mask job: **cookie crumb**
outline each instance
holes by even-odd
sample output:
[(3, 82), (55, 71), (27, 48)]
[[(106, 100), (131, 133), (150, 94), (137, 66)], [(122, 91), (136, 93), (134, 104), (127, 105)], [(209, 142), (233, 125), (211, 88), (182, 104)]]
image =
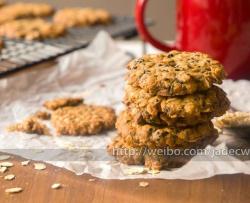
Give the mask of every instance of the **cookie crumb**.
[(60, 183), (53, 183), (55, 184), (51, 185), (51, 188), (54, 189), (60, 189), (62, 187)]
[(6, 175), (4, 178), (4, 180), (8, 180), (9, 181), (15, 179), (15, 175), (13, 174), (8, 174), (10, 175)]
[(21, 164), (23, 166), (27, 166), (30, 162), (30, 160), (26, 160), (28, 161), (22, 161)]
[(43, 106), (49, 110), (53, 110), (53, 111), (63, 107), (70, 106), (77, 106), (83, 103), (84, 102), (83, 98), (59, 98), (55, 99), (47, 101), (44, 102)]
[(0, 173), (4, 173), (9, 169), (7, 167), (0, 167)]
[(14, 166), (14, 164), (10, 162), (1, 162), (0, 165), (2, 167), (8, 167), (6, 168)]
[(34, 169), (39, 170), (45, 170), (46, 169), (46, 165), (42, 163), (34, 163)]
[(17, 187), (13, 188), (9, 188), (4, 191), (7, 193), (18, 193), (23, 191), (24, 190), (20, 187)]
[(149, 183), (144, 181), (140, 182), (139, 183), (139, 187), (148, 187), (149, 185)]

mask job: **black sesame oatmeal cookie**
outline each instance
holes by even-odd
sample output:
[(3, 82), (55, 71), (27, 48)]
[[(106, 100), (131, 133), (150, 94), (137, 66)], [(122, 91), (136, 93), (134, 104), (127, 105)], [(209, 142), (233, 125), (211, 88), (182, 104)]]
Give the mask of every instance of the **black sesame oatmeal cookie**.
[(124, 111), (118, 116), (116, 124), (117, 131), (120, 135), (120, 136), (124, 137), (127, 143), (132, 145), (135, 147), (141, 147), (160, 148), (164, 147), (177, 148), (185, 148), (189, 146), (198, 142), (206, 137), (217, 135), (217, 130), (213, 126), (212, 121), (191, 127), (180, 128), (172, 127), (167, 127), (163, 126), (163, 127), (146, 124), (140, 125), (133, 121), (133, 118), (129, 111)]
[(139, 87), (143, 89), (152, 95), (169, 96), (183, 95), (192, 94), (196, 92), (209, 89), (215, 83), (220, 85), (225, 77), (225, 73), (222, 65), (218, 61), (211, 59), (208, 55), (198, 52), (188, 52), (172, 51), (165, 54), (158, 54), (144, 55), (143, 57), (136, 59), (132, 61), (128, 64), (128, 69), (127, 80), (128, 84), (135, 87)]
[(115, 124), (116, 118), (115, 112), (112, 108), (104, 106), (87, 105), (83, 105), (71, 107), (66, 107), (60, 108), (52, 112), (51, 118), (51, 122), (56, 131), (58, 135), (90, 135), (97, 134), (105, 130), (108, 130), (113, 128)]
[[(125, 137), (123, 137), (118, 134), (112, 142), (112, 143), (107, 146), (107, 150), (110, 155), (115, 157), (118, 161), (124, 164), (131, 165), (143, 165), (148, 168), (152, 170), (157, 170), (180, 167), (188, 162), (194, 155), (185, 154), (187, 155), (179, 154), (175, 155), (171, 154), (173, 152), (168, 153), (169, 148), (156, 148), (140, 147), (133, 145), (133, 143), (127, 141)], [(209, 144), (213, 143), (217, 137), (217, 133), (212, 135), (204, 138), (195, 143), (190, 144), (184, 149), (203, 149)], [(183, 152), (183, 149), (180, 149), (180, 152)]]
[(230, 103), (226, 96), (226, 93), (221, 89), (219, 87), (213, 86), (206, 91), (183, 96), (169, 97), (156, 96), (152, 96), (148, 93), (142, 89), (133, 87), (127, 84), (124, 102), (131, 110), (132, 114), (136, 121), (140, 124), (147, 123), (161, 125), (188, 126), (192, 126), (201, 123), (207, 122), (213, 118), (213, 117), (217, 117), (222, 115), (229, 109)]

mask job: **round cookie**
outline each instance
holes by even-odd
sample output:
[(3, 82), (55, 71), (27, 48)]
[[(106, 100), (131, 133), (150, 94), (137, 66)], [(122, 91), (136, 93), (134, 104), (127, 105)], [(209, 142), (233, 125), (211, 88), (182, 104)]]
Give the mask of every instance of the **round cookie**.
[(210, 136), (217, 135), (217, 130), (215, 130), (211, 121), (192, 127), (181, 128), (169, 127), (164, 127), (149, 125), (150, 124), (138, 125), (133, 119), (133, 117), (128, 110), (122, 112), (118, 117), (116, 124), (117, 132), (123, 137), (125, 137), (127, 143), (136, 147), (144, 147), (157, 148), (161, 147), (180, 148), (184, 148), (189, 147), (191, 143), (195, 143), (204, 138)]
[[(154, 170), (159, 170), (164, 169), (175, 168), (180, 167), (188, 162), (192, 158), (194, 154), (184, 154), (182, 149), (178, 149), (174, 152), (177, 154), (173, 154), (174, 151), (170, 150), (167, 148), (159, 148), (151, 149), (146, 147), (142, 147), (134, 146), (133, 143), (127, 142), (126, 138), (118, 134), (112, 142), (112, 143), (108, 145), (107, 150), (110, 155), (115, 157), (118, 161), (124, 164), (131, 165), (144, 165), (148, 168)], [(188, 150), (199, 149), (204, 149), (208, 144), (212, 144), (215, 140), (217, 138), (217, 134), (215, 134), (204, 138), (195, 143), (190, 144), (185, 150), (190, 149)]]
[(47, 22), (45, 20), (41, 19), (37, 18), (39, 19), (22, 19), (10, 21), (1, 25), (0, 26), (0, 36), (3, 36), (12, 39), (19, 39), (23, 38), (27, 40), (33, 40), (49, 38), (54, 38), (63, 35), (66, 31), (65, 27), (61, 25), (53, 23)]
[(130, 108), (134, 118), (139, 124), (147, 123), (160, 125), (189, 126), (198, 125), (196, 124), (207, 122), (213, 118), (213, 117), (217, 117), (222, 115), (229, 109), (230, 103), (226, 96), (226, 93), (221, 89), (219, 87), (213, 86), (206, 91), (197, 93), (190, 95), (172, 97), (152, 96), (148, 93), (142, 89), (133, 87), (127, 84), (124, 102)]
[(52, 112), (51, 117), (51, 122), (56, 131), (58, 135), (90, 135), (99, 133), (105, 130), (111, 129), (115, 126), (116, 116), (114, 111), (112, 108), (104, 106), (84, 105), (72, 107), (66, 107), (60, 108)]
[(209, 89), (213, 83), (220, 84), (225, 77), (225, 73), (222, 65), (218, 61), (211, 59), (208, 55), (198, 52), (188, 52), (172, 51), (165, 54), (158, 54), (144, 55), (143, 57), (136, 59), (132, 61), (128, 64), (128, 71), (127, 78), (128, 84), (135, 87), (139, 87), (143, 89), (152, 95), (169, 96), (183, 95), (192, 94), (196, 92)]

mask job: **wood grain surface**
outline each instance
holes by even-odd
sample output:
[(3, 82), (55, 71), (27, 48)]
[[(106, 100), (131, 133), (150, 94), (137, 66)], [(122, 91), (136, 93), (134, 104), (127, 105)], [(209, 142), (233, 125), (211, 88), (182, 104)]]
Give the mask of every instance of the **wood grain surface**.
[[(245, 203), (249, 202), (250, 196), (250, 176), (244, 175), (229, 175), (217, 176), (212, 178), (192, 181), (178, 180), (158, 180), (154, 179), (148, 180), (104, 180), (95, 178), (95, 181), (88, 181), (94, 177), (87, 175), (77, 176), (69, 171), (46, 164), (47, 168), (42, 171), (34, 170), (33, 160), (28, 166), (22, 166), (20, 162), (24, 159), (14, 156), (7, 160), (15, 164), (5, 173), (0, 173), (0, 203), (7, 203), (75, 203), (108, 203), (112, 202), (119, 203), (147, 203), (151, 202), (156, 203), (184, 203), (220, 203)], [(22, 187), (23, 191), (17, 194), (9, 194), (5, 193), (5, 188)], [(15, 179), (11, 181), (4, 180), (4, 175), (11, 174), (17, 175)], [(51, 189), (51, 185), (58, 182), (62, 184), (62, 188), (56, 190)], [(147, 181), (150, 185), (144, 188), (137, 185), (142, 181)]]

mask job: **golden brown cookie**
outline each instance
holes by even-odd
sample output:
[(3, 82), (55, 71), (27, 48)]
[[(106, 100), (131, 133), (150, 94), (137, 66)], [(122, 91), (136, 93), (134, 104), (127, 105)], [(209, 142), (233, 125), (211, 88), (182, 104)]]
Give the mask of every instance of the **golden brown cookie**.
[[(110, 155), (115, 157), (119, 162), (129, 165), (144, 165), (148, 168), (153, 170), (157, 170), (180, 167), (189, 161), (195, 154), (193, 149), (204, 149), (208, 145), (213, 143), (217, 137), (217, 134), (212, 135), (204, 138), (195, 143), (191, 143), (186, 147), (184, 155), (184, 149), (170, 149), (166, 147), (164, 148), (157, 148), (139, 147), (134, 145), (134, 143), (128, 142), (126, 138), (118, 134), (112, 142), (112, 143), (108, 145), (107, 150)], [(192, 155), (188, 150), (192, 151)]]
[(0, 26), (0, 36), (3, 36), (12, 39), (20, 39), (22, 38), (28, 40), (33, 40), (49, 38), (55, 38), (64, 34), (66, 30), (62, 25), (58, 25), (53, 23), (47, 22), (45, 20), (41, 19), (19, 19), (21, 20), (16, 20), (10, 21), (1, 25)]
[(164, 147), (177, 148), (184, 148), (188, 147), (191, 143), (195, 143), (204, 138), (210, 136), (217, 135), (217, 130), (215, 130), (211, 121), (191, 127), (180, 128), (161, 126), (150, 125), (148, 124), (140, 125), (134, 122), (133, 118), (128, 110), (123, 112), (117, 117), (116, 127), (119, 134), (126, 139), (126, 142), (136, 147), (141, 147), (160, 148)]
[(20, 123), (14, 124), (8, 127), (7, 130), (11, 132), (24, 132), (30, 134), (46, 135), (50, 135), (50, 133), (48, 127), (40, 122), (40, 121), (33, 117), (28, 117), (28, 118), (24, 120), (24, 121)]
[(128, 71), (127, 80), (128, 84), (134, 87), (139, 87), (143, 89), (152, 95), (169, 96), (183, 95), (192, 94), (196, 92), (206, 90), (212, 87), (213, 83), (220, 84), (225, 77), (225, 73), (222, 65), (218, 61), (211, 59), (208, 55), (198, 52), (188, 52), (172, 51), (165, 54), (158, 54), (144, 55), (143, 57), (136, 59), (132, 61), (128, 64)]
[(65, 97), (67, 98), (57, 98), (52, 100), (46, 101), (44, 102), (43, 106), (48, 109), (51, 110), (58, 110), (56, 109), (64, 107), (69, 106), (77, 106), (83, 104), (83, 98), (74, 97), (76, 98)]
[(221, 89), (219, 87), (213, 86), (206, 91), (197, 93), (190, 95), (172, 97), (152, 96), (148, 93), (142, 89), (133, 87), (127, 84), (126, 91), (124, 102), (125, 104), (130, 107), (132, 113), (136, 119), (138, 123), (148, 123), (162, 125), (187, 126), (192, 126), (201, 123), (207, 122), (213, 118), (213, 117), (217, 117), (222, 115), (229, 109), (230, 103), (226, 96), (226, 93)]
[(58, 135), (88, 135), (97, 134), (105, 130), (108, 130), (113, 128), (116, 120), (116, 116), (114, 111), (112, 108), (104, 106), (84, 105), (73, 107), (66, 107), (60, 108), (53, 112), (51, 117), (51, 121)]
[(13, 20), (21, 18), (30, 17), (41, 17), (48, 16), (52, 14), (54, 10), (49, 4), (43, 3), (13, 3), (15, 4), (10, 4), (5, 6), (0, 9), (0, 24)]
[(109, 23), (111, 19), (111, 15), (107, 11), (102, 9), (84, 8), (67, 8), (57, 11), (53, 18), (53, 22), (61, 24), (66, 27), (70, 27), (85, 26), (97, 24), (105, 24)]

